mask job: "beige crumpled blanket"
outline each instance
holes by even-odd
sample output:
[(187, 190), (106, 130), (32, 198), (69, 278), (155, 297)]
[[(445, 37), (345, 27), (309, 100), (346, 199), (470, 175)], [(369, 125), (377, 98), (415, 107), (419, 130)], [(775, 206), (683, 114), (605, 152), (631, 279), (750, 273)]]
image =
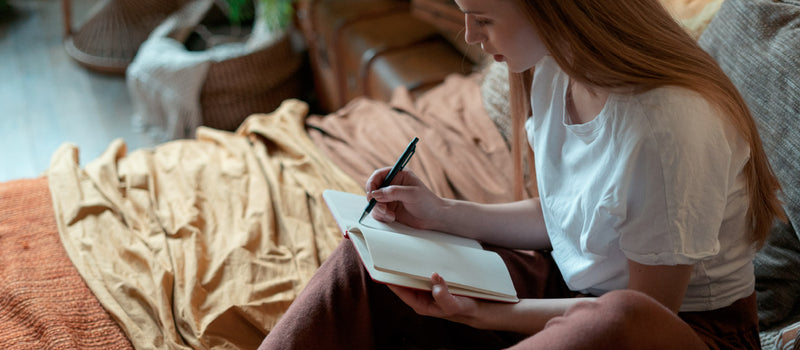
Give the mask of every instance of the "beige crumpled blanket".
[(319, 152), (304, 130), (303, 121), (308, 111), (306, 103), (288, 99), (272, 114), (250, 116), (235, 134), (201, 127), (195, 140), (170, 141), (150, 150), (138, 150), (128, 154), (123, 141), (115, 141), (101, 157), (80, 169), (76, 145), (64, 145), (54, 154), (48, 174), (59, 230), (68, 255), (105, 308), (117, 320), (136, 348), (180, 349), (185, 348), (256, 348), (317, 268), (341, 240), (341, 235), (321, 197), (321, 192), (328, 188), (363, 194), (363, 188)]
[(274, 114), (250, 116), (235, 133), (199, 127), (196, 140), (171, 141), (152, 149), (127, 153), (123, 142), (115, 141), (104, 154), (81, 169), (78, 163), (76, 145), (63, 145), (54, 155), (47, 175), (60, 236), (69, 257), (105, 309), (115, 318), (135, 347), (147, 349), (214, 348), (255, 349), (342, 237), (320, 195), (327, 188), (358, 193), (375, 168), (391, 165), (414, 135), (421, 139), (409, 167), (440, 196), (483, 202), (504, 202), (512, 200), (511, 156), (506, 143), (482, 107), (477, 79), (454, 75), (415, 101), (407, 90), (397, 89), (390, 104), (362, 98), (327, 116), (307, 116), (307, 104), (296, 100), (286, 101)]

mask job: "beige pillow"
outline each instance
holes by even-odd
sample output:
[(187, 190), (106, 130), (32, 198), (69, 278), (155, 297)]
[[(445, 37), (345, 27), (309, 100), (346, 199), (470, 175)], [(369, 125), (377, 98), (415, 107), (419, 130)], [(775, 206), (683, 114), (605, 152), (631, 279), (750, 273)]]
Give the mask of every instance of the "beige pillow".
[[(509, 148), (511, 147), (512, 129), (509, 92), (508, 71), (506, 63), (490, 62), (483, 68), (480, 88), (484, 107), (490, 117), (493, 121)], [(523, 161), (522, 165), (524, 186), (528, 196), (533, 196), (537, 194), (535, 180), (531, 175), (532, 168), (528, 164), (532, 161), (527, 157), (527, 153), (523, 153)]]
[(509, 92), (508, 75), (508, 71), (505, 63), (495, 62), (490, 62), (483, 70), (482, 80), (480, 84), (480, 89), (484, 106), (489, 116), (493, 120), (501, 134), (509, 145), (509, 141), (511, 137), (511, 122)]
[(713, 17), (718, 12), (723, 0), (699, 0), (695, 1), (681, 0), (661, 0), (662, 3), (673, 16), (686, 30), (693, 38), (698, 39)]

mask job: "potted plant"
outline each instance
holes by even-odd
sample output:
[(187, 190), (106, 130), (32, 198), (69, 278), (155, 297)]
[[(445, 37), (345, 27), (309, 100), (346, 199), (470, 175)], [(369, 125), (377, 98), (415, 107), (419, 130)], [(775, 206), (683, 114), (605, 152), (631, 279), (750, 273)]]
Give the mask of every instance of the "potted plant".
[(232, 24), (237, 27), (252, 20), (252, 25), (247, 44), (257, 47), (271, 44), (286, 35), (291, 26), (294, 11), (293, 0), (225, 0), (227, 7), (227, 15)]

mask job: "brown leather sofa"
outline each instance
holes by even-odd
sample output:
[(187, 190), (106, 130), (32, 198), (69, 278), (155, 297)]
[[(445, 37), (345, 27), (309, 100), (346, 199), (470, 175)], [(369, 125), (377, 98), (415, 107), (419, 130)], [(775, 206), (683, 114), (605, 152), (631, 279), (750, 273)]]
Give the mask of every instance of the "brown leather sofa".
[(423, 92), (439, 83), (448, 75), (454, 73), (468, 74), (476, 70), (484, 58), (478, 48), (466, 46), (463, 41), (463, 15), (451, 0), (303, 0), (298, 3), (297, 13), (299, 26), (308, 45), (309, 57), (319, 108), (326, 112), (338, 109), (357, 96), (365, 96), (379, 100), (388, 101), (395, 87), (404, 86), (415, 95)]

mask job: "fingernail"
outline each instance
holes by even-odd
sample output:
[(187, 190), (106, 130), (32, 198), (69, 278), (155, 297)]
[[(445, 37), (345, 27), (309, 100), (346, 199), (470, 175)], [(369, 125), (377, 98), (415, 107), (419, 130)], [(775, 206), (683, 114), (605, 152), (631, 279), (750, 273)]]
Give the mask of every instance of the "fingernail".
[(436, 284), (432, 286), (432, 291), (431, 289), (432, 294), (438, 294), (442, 292), (442, 287), (440, 285)]

